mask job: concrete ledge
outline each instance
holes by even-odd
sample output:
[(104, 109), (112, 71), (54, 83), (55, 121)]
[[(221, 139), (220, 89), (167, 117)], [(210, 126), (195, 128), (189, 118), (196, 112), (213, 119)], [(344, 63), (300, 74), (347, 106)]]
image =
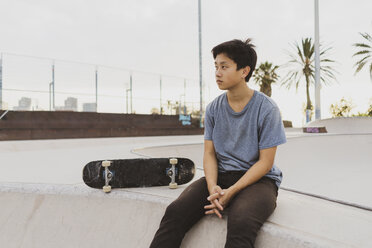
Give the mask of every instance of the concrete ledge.
[[(37, 248), (50, 247), (140, 247), (148, 247), (159, 224), (166, 207), (184, 188), (183, 186), (175, 191), (162, 187), (144, 189), (116, 190), (109, 194), (89, 188), (84, 185), (22, 184), (8, 183), (0, 183), (0, 190), (0, 224), (0, 247), (33, 247)], [(278, 201), (278, 208), (261, 229), (255, 247), (284, 247), (288, 248), (303, 247), (371, 247), (370, 235), (372, 224), (371, 212), (361, 210), (307, 197), (284, 191), (280, 191)], [(186, 236), (182, 244), (181, 248), (202, 247), (223, 247), (226, 235), (226, 218), (221, 220), (213, 216), (209, 216), (204, 218), (192, 228)]]

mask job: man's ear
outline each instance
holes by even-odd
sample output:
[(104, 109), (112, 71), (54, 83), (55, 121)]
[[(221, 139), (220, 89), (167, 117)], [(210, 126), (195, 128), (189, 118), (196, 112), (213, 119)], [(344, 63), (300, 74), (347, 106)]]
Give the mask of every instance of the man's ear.
[(245, 79), (246, 75), (247, 77), (250, 71), (250, 67), (248, 66), (247, 66), (243, 68), (243, 75), (241, 76), (244, 76)]

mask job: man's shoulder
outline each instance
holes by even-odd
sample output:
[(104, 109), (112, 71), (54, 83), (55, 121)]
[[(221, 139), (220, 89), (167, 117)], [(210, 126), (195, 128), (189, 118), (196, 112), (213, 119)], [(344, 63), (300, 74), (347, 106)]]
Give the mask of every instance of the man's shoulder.
[(269, 110), (274, 108), (278, 108), (278, 107), (274, 100), (270, 97), (261, 92), (257, 91), (256, 90), (257, 97), (257, 101), (258, 101), (261, 108), (267, 109)]
[(223, 101), (224, 98), (226, 93), (222, 93), (222, 94), (218, 96), (207, 105), (207, 109), (211, 111), (215, 111), (213, 110), (218, 109), (218, 107), (222, 105)]

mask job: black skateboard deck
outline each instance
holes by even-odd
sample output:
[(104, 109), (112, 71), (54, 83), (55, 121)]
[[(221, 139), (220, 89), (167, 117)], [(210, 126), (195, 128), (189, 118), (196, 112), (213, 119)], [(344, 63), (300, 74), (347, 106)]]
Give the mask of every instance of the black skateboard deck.
[(184, 158), (139, 158), (137, 159), (102, 160), (89, 162), (83, 169), (83, 180), (87, 186), (94, 188), (102, 189), (106, 192), (110, 192), (112, 188), (147, 187), (156, 186), (170, 186), (170, 188), (175, 188), (179, 185), (187, 183), (193, 179), (195, 172), (195, 165), (190, 159)]

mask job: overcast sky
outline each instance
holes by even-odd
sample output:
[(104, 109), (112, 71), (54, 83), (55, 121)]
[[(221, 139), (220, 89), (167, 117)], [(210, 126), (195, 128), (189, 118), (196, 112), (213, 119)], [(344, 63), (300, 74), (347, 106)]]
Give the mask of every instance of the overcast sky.
[[(135, 1), (119, 0), (66, 0), (62, 1), (50, 0), (0, 0), (0, 51), (6, 53), (14, 53), (120, 67), (166, 75), (171, 75), (193, 79), (196, 86), (198, 78), (198, 17), (197, 0), (139, 0)], [(212, 47), (226, 40), (251, 38), (257, 47), (258, 63), (266, 61), (281, 65), (289, 60), (285, 52), (291, 49), (290, 45), (306, 37), (313, 37), (314, 29), (314, 0), (263, 0), (259, 1), (241, 0), (224, 1), (216, 0), (202, 0), (203, 66), (206, 103), (222, 92), (217, 89), (214, 79), (213, 61), (210, 51)], [(368, 0), (339, 1), (320, 0), (320, 42), (333, 47), (330, 54), (336, 62), (338, 84), (322, 89), (322, 117), (329, 117), (329, 105), (345, 97), (352, 100), (356, 106), (354, 112), (366, 110), (368, 102), (372, 95), (372, 83), (365, 68), (359, 75), (354, 76), (353, 64), (357, 61), (351, 57), (354, 52), (353, 43), (362, 41), (359, 31), (372, 33), (372, 1)], [(300, 88), (298, 93), (274, 86), (273, 97), (281, 109), (284, 119), (292, 120), (296, 125), (301, 125), (303, 120), (301, 109), (305, 100), (304, 89)], [(32, 87), (6, 81), (6, 55), (4, 55), (4, 88)], [(14, 74), (23, 74), (12, 68), (7, 68)], [(195, 87), (193, 92), (197, 99), (199, 92)], [(142, 85), (143, 90), (150, 89), (150, 85)], [(258, 88), (250, 81), (250, 87)], [(23, 76), (29, 78), (33, 76), (28, 74)], [(184, 87), (181, 82), (177, 87)], [(284, 69), (280, 75), (285, 76)]]

